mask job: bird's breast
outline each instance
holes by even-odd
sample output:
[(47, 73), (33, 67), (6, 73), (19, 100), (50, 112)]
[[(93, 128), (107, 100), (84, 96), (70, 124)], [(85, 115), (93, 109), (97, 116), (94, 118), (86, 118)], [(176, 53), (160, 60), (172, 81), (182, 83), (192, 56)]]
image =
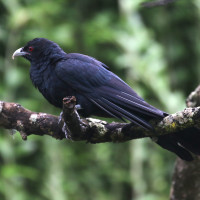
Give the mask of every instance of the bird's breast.
[(33, 70), (33, 71), (34, 72), (30, 71), (30, 77), (32, 81), (35, 86), (50, 103), (57, 107), (63, 108), (62, 107), (62, 101), (64, 97), (69, 96), (75, 96), (75, 92), (76, 93), (69, 85), (65, 83), (57, 77), (54, 71), (52, 70), (37, 71)]

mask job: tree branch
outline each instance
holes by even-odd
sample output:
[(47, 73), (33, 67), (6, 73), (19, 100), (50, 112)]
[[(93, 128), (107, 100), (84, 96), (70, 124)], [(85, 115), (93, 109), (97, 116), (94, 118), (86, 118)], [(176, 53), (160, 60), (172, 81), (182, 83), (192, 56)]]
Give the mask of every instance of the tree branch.
[[(171, 188), (170, 196), (170, 200), (190, 200), (200, 199), (200, 156), (198, 156), (194, 155), (194, 159), (195, 158), (193, 162), (187, 162), (179, 158), (177, 158), (175, 166)], [(186, 101), (187, 106), (189, 107), (193, 107), (200, 106), (200, 84), (189, 96)]]
[(153, 130), (146, 130), (142, 128), (132, 124), (124, 123), (118, 123), (114, 122), (110, 123), (100, 120), (91, 118), (84, 119), (80, 119), (75, 107), (76, 102), (75, 97), (69, 97), (63, 99), (63, 112), (64, 121), (59, 122), (59, 117), (52, 115), (44, 113), (39, 113), (33, 112), (24, 108), (20, 105), (16, 103), (12, 103), (4, 102), (0, 101), (0, 127), (8, 129), (16, 129), (21, 133), (22, 139), (26, 139), (30, 135), (48, 135), (57, 139), (61, 139), (65, 138), (65, 134), (62, 130), (64, 122), (68, 125), (67, 126), (67, 132), (70, 138), (76, 141), (86, 141), (91, 143), (114, 142), (123, 142), (134, 139), (148, 137), (155, 137), (161, 135), (173, 133), (180, 130), (191, 127), (195, 126), (200, 127), (200, 107), (192, 108), (187, 108), (180, 112), (165, 117), (162, 121), (154, 120), (150, 122), (154, 128)]

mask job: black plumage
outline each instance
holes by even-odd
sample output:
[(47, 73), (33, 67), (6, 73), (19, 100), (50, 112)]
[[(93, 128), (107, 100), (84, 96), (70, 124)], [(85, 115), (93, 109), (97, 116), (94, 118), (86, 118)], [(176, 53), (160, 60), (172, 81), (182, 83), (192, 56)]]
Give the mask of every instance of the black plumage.
[[(31, 64), (30, 73), (30, 77), (33, 83), (50, 103), (57, 107), (62, 108), (62, 101), (65, 96), (75, 96), (78, 104), (82, 107), (78, 110), (79, 114), (85, 117), (92, 115), (117, 118), (122, 120), (126, 119), (133, 123), (150, 130), (152, 128), (148, 121), (154, 118), (162, 119), (164, 117), (168, 115), (168, 114), (152, 106), (146, 102), (123, 81), (116, 75), (110, 71), (106, 65), (92, 57), (76, 53), (66, 53), (55, 43), (43, 38), (36, 38), (29, 42), (28, 42), (26, 46), (17, 50), (12, 56), (22, 56), (29, 60)], [(183, 134), (177, 134), (158, 137), (157, 142), (162, 147), (175, 153), (183, 159), (188, 160), (192, 160), (192, 157), (189, 151), (198, 154), (200, 153), (200, 149), (197, 140), (200, 141), (199, 130), (195, 128), (191, 130), (195, 133), (194, 139), (188, 140), (190, 130), (188, 130)]]

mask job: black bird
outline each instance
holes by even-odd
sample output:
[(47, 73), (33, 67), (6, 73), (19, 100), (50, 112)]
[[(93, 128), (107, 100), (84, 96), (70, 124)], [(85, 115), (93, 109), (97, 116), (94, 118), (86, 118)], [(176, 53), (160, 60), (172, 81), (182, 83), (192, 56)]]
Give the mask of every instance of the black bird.
[[(80, 107), (78, 111), (81, 116), (86, 117), (92, 115), (117, 118), (122, 120), (126, 119), (135, 124), (145, 128), (146, 129), (152, 129), (152, 128), (148, 121), (155, 118), (161, 119), (168, 115), (168, 114), (150, 105), (146, 102), (131, 88), (122, 80), (118, 76), (111, 72), (105, 64), (92, 57), (86, 55), (75, 53), (66, 53), (60, 48), (58, 44), (44, 38), (35, 38), (27, 43), (25, 46), (15, 51), (13, 55), (13, 60), (15, 56), (22, 56), (31, 62), (30, 77), (34, 85), (50, 103), (57, 107), (62, 108), (62, 101), (65, 96), (75, 96)], [(159, 136), (155, 142), (164, 148), (177, 154), (181, 158), (188, 161), (194, 159), (190, 153), (200, 154), (200, 133), (198, 129), (194, 128), (190, 128), (190, 129), (182, 131), (181, 134), (178, 134)]]

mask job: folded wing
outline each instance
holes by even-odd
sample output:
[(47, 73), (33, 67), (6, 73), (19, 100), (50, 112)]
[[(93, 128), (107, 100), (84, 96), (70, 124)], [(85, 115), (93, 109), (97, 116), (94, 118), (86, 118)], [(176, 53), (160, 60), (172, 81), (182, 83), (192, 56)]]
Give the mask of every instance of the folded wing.
[(108, 70), (98, 62), (88, 56), (84, 58), (78, 59), (78, 57), (70, 54), (67, 54), (66, 60), (59, 63), (59, 66), (56, 67), (56, 73), (59, 78), (64, 82), (68, 84), (80, 94), (81, 94), (101, 109), (108, 113), (110, 115), (116, 118), (122, 119), (126, 119), (132, 122), (145, 128), (150, 129), (151, 127), (149, 123), (145, 120), (149, 117), (162, 118), (166, 113), (152, 106), (147, 103), (140, 97), (123, 81), (117, 76)]

